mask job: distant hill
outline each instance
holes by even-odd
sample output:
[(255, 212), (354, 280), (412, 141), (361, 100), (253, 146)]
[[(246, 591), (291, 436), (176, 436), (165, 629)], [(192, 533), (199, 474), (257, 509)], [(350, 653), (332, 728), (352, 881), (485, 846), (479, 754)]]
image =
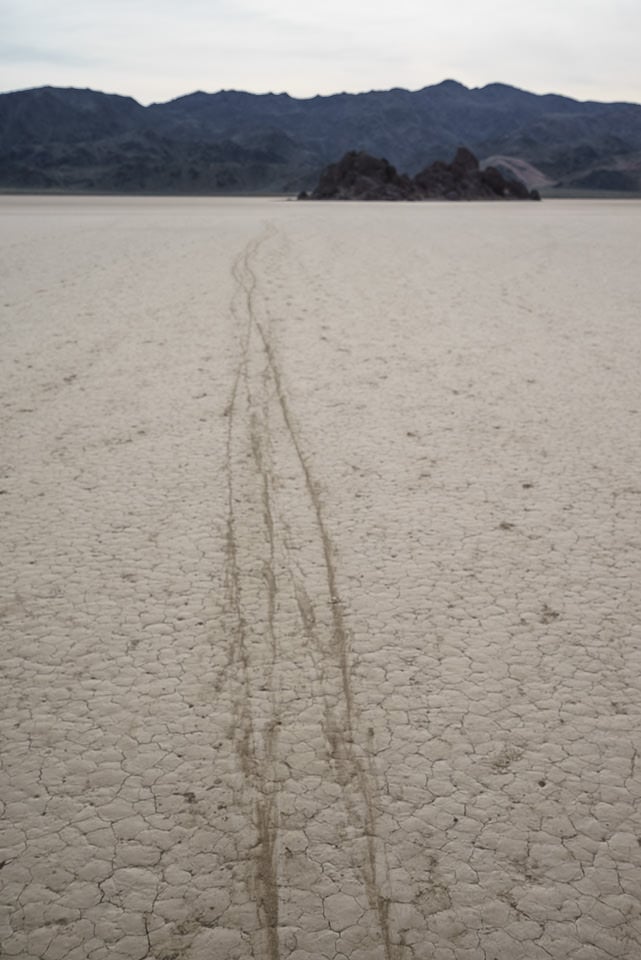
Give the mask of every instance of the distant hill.
[(131, 98), (84, 90), (47, 87), (0, 95), (0, 188), (7, 190), (61, 190), (130, 193), (294, 193), (314, 186), (322, 169), (349, 151), (363, 151), (385, 158), (399, 170), (413, 176), (430, 163), (453, 155), (462, 143), (480, 158), (482, 166), (493, 165), (507, 175), (521, 177), (527, 186), (632, 192), (641, 190), (641, 104), (582, 102), (556, 95), (537, 95), (498, 83), (472, 90), (451, 79), (415, 92), (400, 89), (299, 99), (283, 94), (257, 95), (235, 91), (197, 92), (169, 102), (143, 107)]

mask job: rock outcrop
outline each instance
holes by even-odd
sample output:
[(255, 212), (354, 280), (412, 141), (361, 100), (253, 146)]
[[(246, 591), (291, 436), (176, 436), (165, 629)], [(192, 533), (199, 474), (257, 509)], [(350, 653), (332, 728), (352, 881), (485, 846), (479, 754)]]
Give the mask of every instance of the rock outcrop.
[(394, 166), (383, 158), (376, 158), (363, 151), (349, 151), (337, 164), (331, 164), (322, 171), (317, 186), (311, 195), (312, 199), (398, 200), (419, 199), (416, 186), (408, 176), (399, 174)]
[(350, 151), (337, 163), (329, 165), (321, 174), (318, 184), (311, 195), (301, 194), (299, 199), (378, 200), (417, 200), (436, 199), (459, 200), (494, 200), (498, 199), (537, 200), (541, 198), (536, 190), (529, 191), (522, 182), (506, 177), (496, 168), (491, 166), (481, 170), (477, 159), (469, 149), (460, 146), (451, 164), (437, 161), (426, 167), (413, 178), (399, 173), (387, 160), (375, 158), (364, 152)]

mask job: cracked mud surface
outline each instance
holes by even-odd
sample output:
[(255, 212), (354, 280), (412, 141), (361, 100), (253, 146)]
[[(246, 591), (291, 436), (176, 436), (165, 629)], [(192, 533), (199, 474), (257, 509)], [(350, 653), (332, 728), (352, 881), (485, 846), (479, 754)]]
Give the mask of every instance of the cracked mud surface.
[(509, 205), (297, 205), (283, 202), (2, 198), (1, 405), (3, 431), (0, 507), (4, 558), (1, 603), (3, 741), (0, 798), (0, 956), (47, 960), (634, 960), (641, 955), (641, 514), (640, 279), (636, 266), (641, 210), (637, 203), (549, 202), (533, 210)]

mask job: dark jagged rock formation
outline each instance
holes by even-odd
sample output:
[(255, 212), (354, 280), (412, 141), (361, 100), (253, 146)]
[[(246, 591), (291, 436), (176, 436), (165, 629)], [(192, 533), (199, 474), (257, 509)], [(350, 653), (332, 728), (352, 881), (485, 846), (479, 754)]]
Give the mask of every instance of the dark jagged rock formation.
[(460, 200), (481, 199), (540, 199), (538, 192), (528, 190), (521, 181), (507, 177), (496, 168), (491, 166), (481, 171), (478, 160), (471, 151), (464, 147), (460, 147), (450, 165), (437, 161), (418, 173), (414, 178), (414, 182), (425, 198)]
[(498, 169), (491, 167), (481, 170), (477, 159), (469, 149), (460, 146), (451, 164), (437, 161), (426, 167), (413, 178), (400, 174), (387, 160), (375, 158), (364, 152), (350, 151), (337, 163), (329, 165), (321, 174), (318, 185), (309, 198), (305, 192), (298, 199), (375, 200), (415, 200), (436, 199), (459, 200), (494, 200), (498, 199), (533, 200), (541, 199), (537, 191), (529, 191), (520, 181), (505, 177)]
[(384, 158), (378, 159), (363, 151), (349, 151), (338, 163), (330, 165), (321, 173), (318, 185), (311, 195), (312, 199), (398, 200), (419, 199), (416, 188), (408, 175), (399, 175), (395, 167)]

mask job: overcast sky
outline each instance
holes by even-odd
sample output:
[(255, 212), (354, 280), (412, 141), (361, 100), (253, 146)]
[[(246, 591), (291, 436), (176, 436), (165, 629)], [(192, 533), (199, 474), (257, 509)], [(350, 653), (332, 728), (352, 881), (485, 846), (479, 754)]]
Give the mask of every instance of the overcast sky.
[(402, 87), (414, 90), (451, 77), (471, 87), (499, 81), (539, 93), (556, 92), (582, 99), (641, 101), (641, 0), (539, 0), (524, 5), (515, 0), (324, 0), (309, 7), (303, 0), (62, 0), (0, 0), (0, 92), (44, 85), (85, 87), (132, 96), (141, 102), (164, 101), (195, 90), (235, 89), (256, 92), (287, 92), (296, 97)]

